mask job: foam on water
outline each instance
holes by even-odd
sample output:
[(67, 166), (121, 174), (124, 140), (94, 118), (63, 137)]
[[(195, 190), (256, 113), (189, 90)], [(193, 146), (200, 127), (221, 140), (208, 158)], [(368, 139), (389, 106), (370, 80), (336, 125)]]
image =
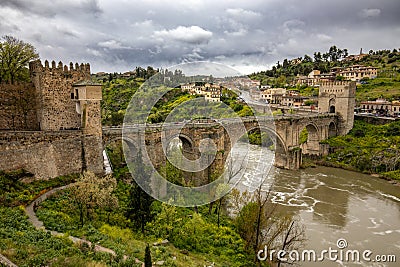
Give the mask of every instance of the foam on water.
[[(357, 249), (361, 251), (368, 249), (377, 254), (399, 252), (400, 246), (400, 195), (395, 195), (396, 191), (386, 183), (366, 175), (353, 173), (347, 171), (328, 168), (321, 168), (293, 171), (274, 169), (269, 173), (265, 173), (257, 168), (257, 162), (251, 162), (255, 157), (249, 157), (248, 167), (239, 186), (242, 191), (254, 191), (263, 178), (262, 191), (268, 191), (273, 186), (271, 201), (281, 207), (281, 211), (293, 212), (299, 216), (301, 221), (306, 227), (306, 231), (309, 241), (305, 249), (326, 249), (330, 246), (335, 249), (338, 238), (346, 238), (351, 249)], [(369, 262), (349, 263), (323, 261), (323, 266), (399, 266), (392, 263), (379, 264)], [(312, 263), (308, 262), (300, 266), (320, 267), (322, 263)], [(273, 152), (264, 149), (262, 153), (270, 153), (271, 157)], [(326, 173), (322, 172), (326, 169)]]

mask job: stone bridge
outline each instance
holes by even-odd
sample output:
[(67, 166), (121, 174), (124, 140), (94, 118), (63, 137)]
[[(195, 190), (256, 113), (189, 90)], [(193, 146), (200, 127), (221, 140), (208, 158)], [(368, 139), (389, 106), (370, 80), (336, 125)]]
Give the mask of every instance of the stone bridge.
[[(4, 96), (0, 105), (0, 170), (8, 171), (18, 169), (23, 169), (34, 174), (36, 178), (45, 179), (88, 170), (99, 174), (103, 173), (103, 151), (106, 145), (115, 140), (123, 140), (128, 147), (132, 157), (136, 156), (138, 151), (146, 151), (144, 160), (150, 161), (156, 167), (163, 165), (166, 161), (163, 145), (178, 137), (182, 144), (183, 155), (190, 160), (203, 159), (202, 149), (205, 141), (214, 147), (216, 153), (210, 166), (206, 171), (209, 172), (224, 165), (233, 144), (246, 133), (259, 129), (275, 139), (275, 165), (286, 169), (298, 169), (302, 161), (302, 155), (322, 156), (328, 150), (321, 142), (329, 137), (348, 133), (353, 127), (356, 84), (352, 82), (336, 82), (321, 84), (319, 90), (317, 114), (295, 115), (272, 117), (249, 117), (238, 119), (225, 119), (217, 121), (194, 121), (184, 124), (179, 123), (146, 125), (129, 125), (127, 133), (122, 136), (123, 128), (102, 128), (101, 115), (102, 85), (93, 82), (90, 78), (90, 64), (69, 63), (69, 67), (60, 61), (57, 66), (55, 61), (42, 63), (38, 61), (30, 62), (29, 69), (32, 83), (19, 87), (0, 85), (0, 91)], [(13, 105), (16, 94), (24, 99), (29, 99), (32, 103), (26, 112), (15, 113), (20, 107)], [(300, 144), (300, 134), (305, 127), (309, 133), (306, 143)], [(258, 104), (258, 112), (264, 112), (265, 104)], [(207, 159), (207, 167), (211, 162)]]
[[(181, 140), (183, 153), (189, 160), (197, 159), (200, 155), (200, 146), (204, 139), (212, 139), (217, 151), (213, 164), (215, 166), (223, 166), (232, 145), (244, 134), (259, 129), (275, 139), (275, 165), (280, 168), (291, 169), (298, 169), (302, 161), (302, 155), (321, 156), (328, 152), (326, 146), (320, 142), (330, 137), (338, 135), (341, 130), (341, 121), (339, 116), (335, 114), (311, 114), (304, 115), (289, 115), (273, 117), (247, 117), (239, 119), (229, 119), (202, 121), (193, 121), (186, 123), (142, 124), (126, 126), (124, 130), (120, 127), (103, 127), (103, 147), (117, 140), (123, 140), (133, 155), (136, 155), (139, 148), (148, 155), (147, 160), (151, 161), (154, 166), (158, 167), (165, 163), (166, 158), (163, 146), (162, 139), (168, 144), (172, 139), (177, 137)], [(306, 143), (300, 144), (300, 134), (303, 129), (307, 129), (308, 137)]]

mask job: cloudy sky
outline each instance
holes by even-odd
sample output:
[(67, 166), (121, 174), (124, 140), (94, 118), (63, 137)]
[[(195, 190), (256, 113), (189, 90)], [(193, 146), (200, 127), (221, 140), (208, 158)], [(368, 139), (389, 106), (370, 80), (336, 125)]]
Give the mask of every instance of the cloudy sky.
[(400, 48), (400, 0), (394, 0), (268, 0), (252, 0), (244, 1), (222, 0), (175, 0), (171, 1), (151, 0), (12, 0), (0, 0), (0, 35), (12, 35), (34, 45), (43, 59), (91, 63), (92, 71), (122, 72), (131, 70), (136, 66), (166, 67), (183, 62), (202, 61), (210, 61), (226, 64), (246, 74), (256, 70), (265, 70), (280, 60), (302, 56), (318, 51), (325, 52), (334, 44), (341, 48), (348, 48), (350, 53), (358, 53), (362, 47), (365, 51), (371, 50)]

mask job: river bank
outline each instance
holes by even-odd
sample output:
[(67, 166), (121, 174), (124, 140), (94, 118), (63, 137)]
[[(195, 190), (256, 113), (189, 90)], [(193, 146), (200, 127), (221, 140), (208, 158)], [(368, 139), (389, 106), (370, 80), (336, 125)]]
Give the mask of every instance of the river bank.
[(301, 169), (314, 168), (317, 166), (331, 167), (334, 168), (346, 170), (355, 172), (366, 175), (369, 175), (375, 178), (378, 178), (384, 180), (393, 185), (398, 186), (400, 187), (400, 181), (396, 179), (389, 177), (379, 173), (366, 172), (362, 172), (356, 168), (352, 166), (347, 166), (328, 161), (324, 159), (314, 159), (314, 160), (306, 158), (301, 166)]

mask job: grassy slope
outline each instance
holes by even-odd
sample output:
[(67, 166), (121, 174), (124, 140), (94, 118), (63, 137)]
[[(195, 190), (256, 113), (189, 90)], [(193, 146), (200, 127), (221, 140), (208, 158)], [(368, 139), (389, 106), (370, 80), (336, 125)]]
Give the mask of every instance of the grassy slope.
[[(222, 104), (215, 104), (216, 106), (211, 113), (205, 111), (210, 105), (204, 107), (197, 105), (185, 105), (185, 102), (197, 98), (191, 95), (187, 92), (183, 92), (179, 89), (171, 90), (154, 105), (148, 118), (148, 122), (154, 123), (163, 122), (171, 111), (179, 111), (183, 114), (174, 113), (175, 118), (179, 119), (182, 116), (182, 120), (192, 114), (194, 118), (198, 114), (205, 114), (209, 117), (217, 118), (222, 117), (232, 116), (229, 109), (224, 109), (224, 104), (228, 106), (240, 116), (251, 116), (252, 114), (250, 109), (236, 100), (237, 96), (236, 94), (227, 90), (223, 90)], [(102, 117), (102, 125), (122, 125), (125, 114), (125, 111), (129, 104), (133, 95), (137, 92), (138, 88), (144, 83), (144, 79), (140, 78), (115, 78), (110, 81), (104, 81), (103, 86)], [(151, 97), (142, 92), (144, 98)], [(176, 109), (179, 105), (181, 109)], [(138, 108), (138, 113), (141, 111)]]
[[(74, 177), (59, 178), (47, 181), (39, 181), (31, 183), (22, 183), (17, 180), (24, 175), (17, 173), (9, 174), (1, 173), (0, 178), (1, 185), (0, 222), (0, 253), (4, 255), (20, 266), (135, 266), (133, 262), (135, 257), (143, 261), (146, 244), (158, 241), (155, 237), (144, 237), (128, 228), (129, 221), (123, 215), (121, 210), (115, 211), (111, 215), (104, 211), (96, 211), (91, 222), (86, 223), (82, 229), (78, 227), (77, 214), (74, 206), (68, 197), (68, 191), (60, 193), (42, 203), (37, 212), (40, 219), (44, 221), (46, 228), (68, 233), (72, 235), (82, 237), (117, 251), (117, 258), (112, 258), (106, 253), (96, 253), (89, 248), (75, 245), (66, 238), (60, 238), (54, 237), (44, 231), (36, 230), (28, 221), (23, 211), (23, 205), (27, 204), (38, 195), (52, 188), (63, 185), (73, 180)], [(219, 266), (243, 266), (236, 264), (234, 260), (222, 250), (206, 253), (202, 253), (194, 251), (184, 251), (171, 244), (165, 246), (151, 247), (152, 262), (161, 260), (165, 261), (164, 266), (207, 266), (214, 262)], [(126, 191), (125, 184), (120, 182), (117, 194), (123, 199)], [(181, 209), (180, 214), (189, 218), (192, 211)], [(128, 255), (132, 260), (124, 263), (119, 262), (123, 255)], [(225, 236), (230, 240), (231, 236)]]
[(328, 155), (324, 160), (332, 165), (356, 170), (368, 173), (378, 173), (388, 178), (400, 180), (400, 150), (399, 146), (400, 142), (400, 121), (385, 125), (372, 125), (356, 120), (353, 128), (348, 135), (335, 137), (329, 139), (323, 142), (330, 145), (331, 148), (335, 149), (335, 152)]
[(74, 180), (75, 176), (61, 177), (46, 181), (35, 181), (30, 183), (20, 182), (19, 180), (25, 178), (31, 178), (25, 173), (20, 171), (8, 173), (0, 172), (0, 253), (4, 255), (19, 266), (43, 266), (47, 265), (56, 266), (106, 266), (97, 263), (104, 260), (104, 253), (95, 254), (89, 250), (73, 245), (71, 241), (66, 238), (57, 238), (44, 231), (35, 229), (28, 221), (27, 217), (24, 213), (24, 206), (30, 202), (39, 195), (52, 188), (66, 184)]
[[(70, 213), (70, 208), (68, 205), (68, 192), (64, 192), (42, 203), (38, 211), (39, 218), (44, 221), (46, 227), (50, 229), (66, 232), (74, 236), (83, 237), (91, 241), (112, 249), (121, 255), (128, 255), (130, 258), (135, 257), (143, 261), (144, 259), (144, 250), (147, 243), (152, 243), (162, 240), (157, 240), (154, 236), (146, 237), (126, 227), (116, 226), (126, 219), (122, 217), (122, 214), (112, 214), (109, 222), (105, 223), (106, 214), (95, 214), (91, 222), (87, 222), (82, 228), (78, 227), (78, 219), (77, 214)], [(224, 256), (223, 252), (216, 253), (216, 251), (206, 254), (193, 251), (184, 251), (175, 247), (172, 243), (165, 246), (151, 247), (152, 261), (165, 261), (165, 266), (201, 266), (208, 265), (212, 262), (216, 262), (220, 266), (239, 266), (232, 262), (231, 258)], [(185, 214), (187, 211), (180, 210)]]
[(367, 81), (367, 84), (362, 84), (357, 87), (356, 97), (357, 101), (374, 100), (378, 98), (384, 98), (388, 100), (393, 100), (400, 99), (400, 75), (396, 78), (378, 78), (371, 80)]

